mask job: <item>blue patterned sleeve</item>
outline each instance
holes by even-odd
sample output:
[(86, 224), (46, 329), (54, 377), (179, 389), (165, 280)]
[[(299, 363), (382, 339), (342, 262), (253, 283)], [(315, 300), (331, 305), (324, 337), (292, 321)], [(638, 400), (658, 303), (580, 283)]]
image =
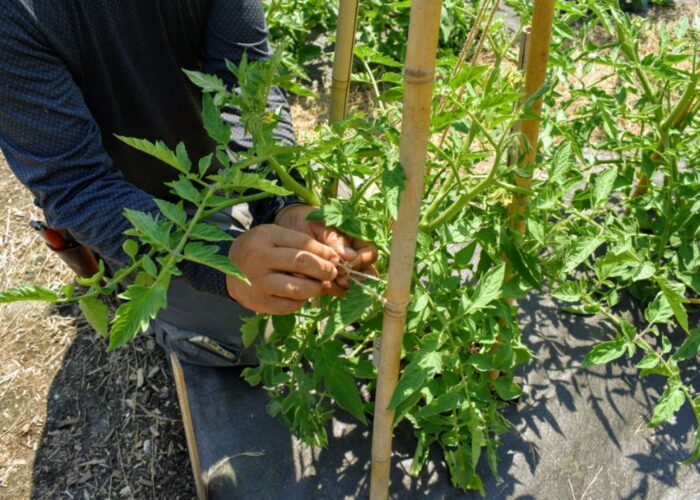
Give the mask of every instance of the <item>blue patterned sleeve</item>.
[[(53, 227), (67, 230), (77, 241), (95, 250), (113, 270), (127, 264), (127, 258), (121, 248), (125, 237), (122, 233), (131, 226), (123, 215), (125, 208), (156, 213), (157, 209), (152, 196), (125, 180), (119, 170), (115, 169), (103, 146), (99, 127), (85, 104), (82, 94), (62, 60), (51, 50), (29, 15), (13, 2), (1, 2), (0, 7), (0, 88), (0, 146), (13, 172), (34, 195), (36, 204), (43, 210), (48, 223)], [(209, 268), (189, 263), (182, 268), (185, 276), (199, 290), (227, 297), (224, 274)]]
[[(245, 53), (250, 61), (267, 59), (271, 54), (268, 39), (268, 33), (261, 0), (212, 0), (203, 49), (203, 72), (219, 75), (232, 89), (236, 84), (235, 77), (225, 66), (226, 59), (237, 65)], [(289, 106), (283, 91), (276, 87), (272, 87), (268, 100), (268, 109), (272, 110), (281, 109), (281, 117), (275, 132), (276, 139), (283, 144), (290, 145), (294, 144), (294, 133)], [(298, 198), (292, 196), (267, 198), (249, 204), (254, 226), (272, 222), (276, 213), (284, 206), (301, 202)], [(238, 111), (230, 107), (223, 114), (225, 120), (232, 124), (232, 135), (231, 146), (234, 151), (247, 150), (252, 145), (250, 137), (245, 135)]]

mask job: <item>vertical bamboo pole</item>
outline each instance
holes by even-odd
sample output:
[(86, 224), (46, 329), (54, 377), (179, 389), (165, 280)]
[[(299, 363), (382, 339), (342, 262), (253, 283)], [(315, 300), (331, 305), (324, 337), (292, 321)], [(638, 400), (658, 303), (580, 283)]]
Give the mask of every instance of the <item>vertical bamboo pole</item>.
[[(525, 84), (525, 93), (526, 99), (533, 95), (545, 82), (551, 39), (555, 0), (534, 0), (534, 9), (530, 40), (527, 48)], [(520, 126), (522, 137), (520, 170), (525, 173), (525, 176), (516, 175), (515, 182), (516, 186), (529, 189), (532, 183), (532, 173), (535, 165), (540, 125), (539, 121), (542, 105), (542, 97), (533, 102), (532, 111), (537, 118), (522, 120)], [(520, 193), (515, 193), (509, 211), (512, 227), (522, 233), (525, 228), (524, 214), (528, 201), (528, 197)]]
[(400, 363), (400, 356), (414, 264), (416, 243), (421, 203), (423, 192), (435, 63), (441, 11), (441, 0), (413, 0), (410, 16), (407, 52), (404, 73), (404, 103), (400, 147), (400, 161), (406, 175), (405, 189), (401, 195), (397, 219), (393, 230), (384, 315), (373, 429), (371, 483), (370, 500), (384, 500), (388, 495), (392, 446), (394, 411), (387, 409), (397, 383)]
[(340, 0), (332, 77), (329, 117), (331, 123), (345, 118), (347, 111), (347, 106), (353, 58), (354, 41), (355, 37), (359, 0)]

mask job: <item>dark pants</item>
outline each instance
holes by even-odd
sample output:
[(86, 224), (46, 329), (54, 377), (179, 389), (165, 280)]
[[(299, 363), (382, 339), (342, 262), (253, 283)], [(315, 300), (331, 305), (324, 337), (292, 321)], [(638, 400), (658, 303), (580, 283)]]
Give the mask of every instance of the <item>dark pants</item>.
[[(243, 349), (240, 332), (242, 317), (254, 314), (231, 299), (197, 291), (184, 278), (180, 277), (172, 280), (168, 294), (168, 307), (159, 313), (153, 325), (157, 341), (166, 351), (176, 353), (179, 359), (188, 363), (209, 366), (235, 366), (256, 364), (254, 348)], [(212, 217), (208, 222), (217, 224), (221, 229), (240, 233), (250, 227), (251, 218), (246, 205), (240, 205)]]

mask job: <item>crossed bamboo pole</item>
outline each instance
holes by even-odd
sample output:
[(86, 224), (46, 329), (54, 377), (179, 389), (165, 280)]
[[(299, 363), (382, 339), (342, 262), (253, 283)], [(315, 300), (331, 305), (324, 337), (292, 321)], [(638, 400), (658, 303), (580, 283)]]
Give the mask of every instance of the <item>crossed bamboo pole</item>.
[(400, 146), (400, 161), (406, 176), (405, 188), (401, 195), (399, 210), (393, 232), (385, 304), (372, 436), (372, 461), (370, 495), (371, 500), (385, 500), (388, 495), (392, 448), (392, 434), (395, 411), (388, 408), (398, 379), (402, 343), (414, 265), (416, 242), (421, 202), (423, 196), (424, 180), (437, 43), (440, 24), (441, 0), (414, 0), (411, 7), (406, 60), (404, 71), (404, 102)]

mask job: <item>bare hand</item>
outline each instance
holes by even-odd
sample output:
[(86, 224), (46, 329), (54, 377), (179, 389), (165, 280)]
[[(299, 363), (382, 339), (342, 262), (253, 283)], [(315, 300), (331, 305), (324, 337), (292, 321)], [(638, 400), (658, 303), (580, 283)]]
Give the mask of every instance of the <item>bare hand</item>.
[[(372, 264), (376, 261), (378, 255), (376, 246), (372, 243), (348, 236), (337, 229), (328, 227), (320, 221), (307, 221), (307, 216), (318, 208), (306, 205), (290, 205), (279, 212), (275, 219), (275, 223), (283, 227), (306, 234), (321, 243), (333, 249), (346, 262), (348, 267), (358, 271), (365, 271), (373, 274)], [(340, 297), (349, 286), (348, 277), (341, 273), (333, 283), (328, 293)]]
[(256, 227), (238, 236), (229, 249), (229, 259), (239, 267), (250, 281), (250, 285), (228, 274), (226, 278), (228, 294), (241, 305), (255, 312), (280, 315), (289, 314), (301, 308), (307, 299), (329, 293), (333, 282), (338, 276), (337, 266), (340, 258), (336, 251), (306, 234), (275, 225), (269, 224)]

